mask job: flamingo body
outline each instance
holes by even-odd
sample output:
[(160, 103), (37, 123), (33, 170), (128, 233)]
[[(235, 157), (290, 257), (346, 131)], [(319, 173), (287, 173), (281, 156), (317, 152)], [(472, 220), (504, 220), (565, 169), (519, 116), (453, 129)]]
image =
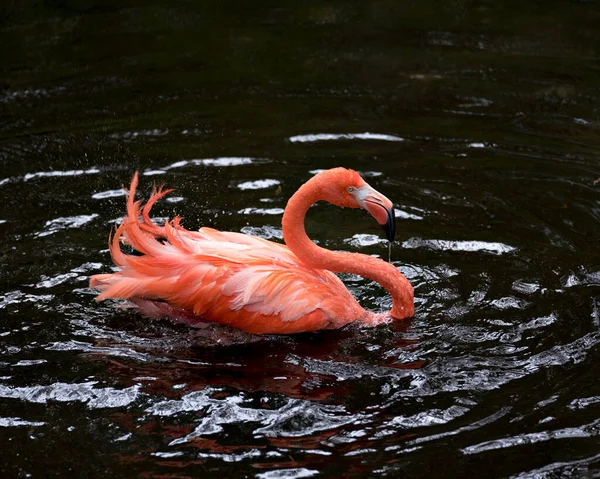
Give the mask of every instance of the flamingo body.
[[(154, 203), (170, 191), (155, 190), (146, 205), (134, 200), (138, 174), (132, 180), (127, 207), (127, 215), (110, 241), (110, 252), (114, 262), (119, 268), (118, 272), (92, 276), (90, 286), (99, 290), (98, 301), (110, 298), (126, 299), (138, 306), (144, 314), (151, 317), (168, 316), (193, 326), (204, 321), (209, 321), (235, 327), (251, 333), (287, 334), (337, 328), (357, 320), (371, 323), (383, 320), (383, 315), (378, 316), (363, 309), (333, 272), (311, 265), (310, 258), (302, 260), (286, 246), (242, 233), (224, 232), (205, 227), (196, 232), (183, 229), (178, 217), (160, 227), (150, 219), (150, 210)], [(121, 249), (120, 242), (127, 243), (142, 255), (127, 255)], [(411, 287), (411, 305), (405, 313), (412, 314), (412, 291)]]

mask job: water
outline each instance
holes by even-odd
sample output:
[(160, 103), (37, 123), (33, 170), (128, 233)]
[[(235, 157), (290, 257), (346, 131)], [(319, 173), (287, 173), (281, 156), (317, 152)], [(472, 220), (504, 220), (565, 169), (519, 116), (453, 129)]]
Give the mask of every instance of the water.
[[(22, 3), (3, 10), (0, 112), (1, 275), (0, 304), (0, 467), (3, 477), (58, 476), (245, 477), (268, 478), (456, 475), (510, 477), (600, 476), (600, 384), (596, 367), (600, 357), (600, 212), (598, 24), (600, 9), (594, 2), (531, 3), (351, 2), (275, 5), (238, 2), (215, 6), (153, 1), (152, 5), (87, 1)], [(288, 197), (317, 170), (341, 165), (355, 169), (397, 205), (397, 239), (391, 259), (415, 285), (415, 318), (370, 330), (348, 329), (288, 337), (230, 338), (226, 344), (165, 321), (148, 321), (130, 310), (94, 303), (87, 276), (111, 269), (106, 236), (124, 211), (123, 186), (136, 168), (142, 172), (140, 190), (147, 195), (155, 181), (177, 190), (154, 211), (157, 218), (181, 214), (188, 229), (206, 225), (281, 241), (280, 219)], [(379, 255), (386, 260), (388, 251), (378, 226), (364, 213), (320, 205), (310, 210), (306, 229), (322, 246)], [(372, 282), (348, 275), (345, 282), (364, 306), (379, 312), (391, 306), (388, 296)]]

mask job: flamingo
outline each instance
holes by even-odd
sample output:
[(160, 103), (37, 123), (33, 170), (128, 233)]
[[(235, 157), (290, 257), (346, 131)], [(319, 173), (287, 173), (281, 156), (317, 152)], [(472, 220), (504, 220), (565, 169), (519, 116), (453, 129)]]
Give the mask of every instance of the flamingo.
[[(127, 202), (127, 215), (109, 240), (110, 254), (119, 271), (109, 274), (100, 274), (90, 277), (90, 287), (101, 291), (96, 300), (125, 299), (139, 308), (144, 315), (151, 318), (166, 317), (195, 327), (211, 322), (234, 327), (253, 334), (287, 334), (339, 328), (355, 321), (370, 326), (411, 317), (414, 312), (414, 288), (395, 266), (378, 258), (358, 253), (332, 251), (319, 247), (307, 236), (304, 226), (305, 215), (311, 205), (322, 200), (341, 207), (362, 208), (369, 212), (383, 228), (389, 241), (393, 241), (395, 230), (394, 208), (390, 200), (367, 184), (356, 171), (339, 167), (320, 172), (311, 178), (289, 199), (283, 215), (282, 226), (285, 245), (242, 233), (220, 231), (207, 227), (192, 232), (182, 228), (180, 216), (159, 226), (150, 219), (150, 211), (153, 205), (172, 190), (155, 189), (145, 205), (133, 199), (139, 182), (137, 172), (133, 175)], [(392, 296), (392, 309), (386, 313), (376, 313), (363, 309), (335, 273), (343, 272), (356, 274), (379, 283)], [(139, 254), (125, 254), (120, 247), (121, 241), (133, 247)]]

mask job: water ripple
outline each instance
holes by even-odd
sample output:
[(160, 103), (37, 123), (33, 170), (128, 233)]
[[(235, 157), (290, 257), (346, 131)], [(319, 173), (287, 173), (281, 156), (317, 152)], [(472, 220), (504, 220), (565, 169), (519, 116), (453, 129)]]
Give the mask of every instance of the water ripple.
[(123, 389), (117, 389), (109, 387), (105, 388), (94, 388), (98, 381), (90, 381), (82, 383), (56, 383), (45, 386), (19, 387), (15, 386), (9, 386), (0, 384), (0, 398), (18, 399), (26, 402), (46, 404), (48, 401), (69, 402), (85, 402), (90, 409), (102, 408), (117, 408), (126, 406), (138, 399), (140, 386), (138, 385)]
[(587, 466), (600, 462), (600, 453), (596, 455), (577, 460), (562, 462), (555, 462), (543, 467), (511, 476), (511, 479), (551, 479), (557, 477), (593, 477), (597, 475)]
[(280, 181), (272, 179), (260, 179), (262, 180), (249, 181), (237, 184), (237, 187), (242, 190), (249, 190), (266, 189), (276, 185), (280, 185)]
[(291, 468), (287, 469), (275, 469), (262, 473), (256, 474), (256, 479), (299, 479), (316, 476), (320, 474), (320, 471), (303, 468)]
[[(203, 418), (189, 435), (172, 440), (170, 446), (188, 442), (195, 438), (217, 434), (223, 431), (223, 425), (257, 423), (261, 425), (253, 431), (254, 436), (277, 437), (295, 437), (308, 436), (320, 431), (327, 431), (351, 423), (359, 422), (368, 417), (363, 414), (349, 415), (342, 406), (320, 404), (312, 401), (293, 399), (286, 399), (280, 407), (259, 409), (243, 405), (249, 401), (242, 395), (229, 396), (222, 399), (213, 397), (222, 390), (210, 387), (203, 390), (186, 394), (179, 400), (168, 400), (159, 402), (146, 409), (147, 414), (161, 416), (172, 416), (187, 412), (202, 412)], [(263, 397), (263, 404), (268, 406), (270, 402), (269, 397)]]
[(29, 303), (42, 304), (49, 301), (55, 297), (52, 295), (38, 295), (25, 293), (21, 291), (15, 290), (17, 291), (11, 291), (0, 295), (0, 309), (5, 308), (10, 305), (17, 305), (25, 303)]
[(31, 427), (38, 427), (47, 424), (46, 422), (34, 421), (29, 421), (25, 420), (15, 417), (0, 417), (0, 427), (24, 427), (22, 426)]
[(474, 445), (463, 448), (462, 452), (467, 455), (476, 454), (492, 450), (501, 449), (518, 446), (526, 444), (532, 444), (556, 439), (577, 438), (583, 438), (600, 436), (600, 419), (589, 424), (586, 424), (579, 427), (572, 427), (555, 430), (524, 434), (516, 436), (495, 440), (487, 441)]
[(56, 170), (43, 172), (29, 173), (23, 176), (23, 181), (28, 181), (35, 178), (48, 177), (67, 177), (84, 175), (97, 174), (101, 171), (97, 168), (91, 168), (84, 170), (72, 170), (62, 171)]
[(412, 238), (402, 243), (402, 247), (410, 249), (419, 248), (424, 248), (433, 250), (448, 251), (475, 252), (480, 252), (496, 254), (498, 255), (513, 252), (517, 248), (498, 242), (470, 241), (458, 241), (431, 239)]
[(142, 353), (128, 347), (121, 347), (114, 345), (104, 347), (102, 346), (95, 346), (82, 341), (70, 340), (65, 342), (55, 342), (47, 346), (45, 349), (49, 351), (77, 351), (105, 356), (110, 356), (125, 357), (144, 362), (155, 360), (151, 355)]
[(289, 138), (289, 142), (310, 142), (323, 141), (356, 139), (365, 140), (376, 140), (398, 142), (404, 141), (404, 138), (397, 136), (385, 134), (373, 133), (366, 132), (364, 133), (352, 133), (332, 134), (324, 133), (301, 135), (293, 136)]
[(92, 221), (99, 216), (96, 212), (88, 215), (81, 215), (55, 218), (46, 222), (44, 231), (39, 232), (34, 235), (37, 237), (45, 237), (66, 229), (73, 229), (78, 228)]
[(284, 209), (280, 208), (260, 208), (248, 207), (238, 211), (237, 213), (243, 215), (249, 215), (253, 214), (260, 215), (281, 215), (284, 213)]
[(243, 233), (259, 237), (265, 239), (270, 240), (274, 239), (283, 240), (283, 234), (281, 228), (268, 225), (258, 227), (254, 226), (246, 226), (239, 230)]
[(125, 196), (126, 194), (126, 190), (122, 188), (120, 189), (109, 190), (105, 191), (96, 193), (92, 195), (93, 200), (94, 199), (102, 199), (118, 197)]
[(167, 170), (185, 167), (190, 165), (195, 166), (229, 167), (247, 165), (259, 163), (264, 163), (270, 160), (263, 158), (238, 157), (220, 157), (216, 158), (194, 159), (186, 160), (182, 160), (171, 164), (161, 169)]

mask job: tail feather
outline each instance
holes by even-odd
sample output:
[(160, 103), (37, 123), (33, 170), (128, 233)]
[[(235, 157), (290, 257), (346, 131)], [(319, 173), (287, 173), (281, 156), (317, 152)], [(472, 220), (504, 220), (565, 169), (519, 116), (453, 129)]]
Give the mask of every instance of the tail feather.
[(154, 204), (159, 200), (174, 190), (170, 189), (164, 190), (162, 186), (159, 186), (158, 189), (154, 187), (150, 198), (144, 206), (141, 212), (143, 223), (141, 223), (143, 229), (158, 236), (160, 235), (164, 235), (164, 229), (157, 225), (151, 220), (150, 215), (150, 211)]
[[(100, 301), (110, 298), (155, 298), (158, 291), (167, 295), (182, 265), (181, 256), (184, 247), (178, 239), (175, 231), (179, 226), (179, 218), (172, 227), (167, 220), (166, 226), (159, 226), (150, 219), (150, 212), (153, 204), (173, 190), (165, 190), (161, 187), (154, 189), (152, 195), (145, 205), (134, 199), (138, 183), (138, 175), (136, 171), (131, 181), (126, 207), (127, 215), (109, 238), (109, 249), (113, 262), (122, 270), (116, 273), (95, 275), (90, 278), (90, 287), (102, 291), (95, 300)], [(143, 255), (140, 256), (125, 254), (121, 249), (121, 242), (129, 245)], [(167, 238), (168, 242), (161, 241)]]

